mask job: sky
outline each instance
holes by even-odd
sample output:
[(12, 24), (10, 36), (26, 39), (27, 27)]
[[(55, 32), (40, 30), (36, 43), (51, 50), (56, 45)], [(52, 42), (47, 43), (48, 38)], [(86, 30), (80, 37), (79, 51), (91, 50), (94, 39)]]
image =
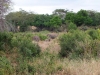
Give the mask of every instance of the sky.
[(75, 12), (79, 11), (81, 9), (90, 10), (94, 10), (100, 12), (100, 0), (12, 0), (13, 4), (13, 9), (12, 7), (13, 11), (20, 11), (18, 10), (22, 9), (26, 11), (31, 11), (38, 14), (52, 14), (52, 12), (56, 9), (67, 9), (71, 11), (71, 10)]

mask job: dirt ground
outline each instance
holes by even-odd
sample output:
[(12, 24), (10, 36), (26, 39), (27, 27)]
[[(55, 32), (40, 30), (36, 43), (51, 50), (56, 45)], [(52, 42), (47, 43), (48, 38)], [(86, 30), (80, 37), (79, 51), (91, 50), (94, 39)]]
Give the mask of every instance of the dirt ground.
[[(48, 51), (53, 52), (58, 53), (61, 49), (59, 44), (59, 40), (58, 40), (61, 35), (66, 34), (66, 32), (61, 33), (63, 32), (57, 34), (59, 35), (54, 39), (50, 39), (50, 41), (45, 41), (47, 40), (43, 41), (35, 42), (36, 43), (40, 46), (41, 50), (43, 51), (50, 50)], [(34, 41), (33, 40), (33, 42), (34, 42)]]
[[(50, 41), (39, 41), (39, 42), (35, 42), (36, 43), (39, 45), (43, 53), (43, 51), (49, 50), (50, 52), (55, 52), (55, 53), (58, 53), (60, 51), (60, 47), (57, 38), (56, 39), (51, 39)], [(34, 41), (33, 42), (34, 42)]]

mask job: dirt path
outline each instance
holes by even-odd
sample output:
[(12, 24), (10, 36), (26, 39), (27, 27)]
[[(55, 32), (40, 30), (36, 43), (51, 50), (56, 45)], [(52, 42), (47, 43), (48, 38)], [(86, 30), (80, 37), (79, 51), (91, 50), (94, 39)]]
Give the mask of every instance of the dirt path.
[[(59, 36), (66, 33), (67, 32), (63, 33), (65, 32), (61, 33), (59, 33), (59, 35), (54, 39), (49, 40), (51, 41), (42, 41), (36, 42), (40, 47), (42, 51), (50, 50), (48, 51), (53, 52), (58, 53), (61, 49), (59, 44), (58, 41)], [(33, 42), (34, 42), (34, 41), (33, 40)]]
[[(36, 42), (40, 47), (42, 51), (50, 50), (48, 51), (53, 52), (58, 53), (60, 49), (59, 42), (58, 44), (57, 39), (53, 39), (49, 41), (42, 41)], [(33, 40), (33, 42), (34, 42), (34, 41)]]

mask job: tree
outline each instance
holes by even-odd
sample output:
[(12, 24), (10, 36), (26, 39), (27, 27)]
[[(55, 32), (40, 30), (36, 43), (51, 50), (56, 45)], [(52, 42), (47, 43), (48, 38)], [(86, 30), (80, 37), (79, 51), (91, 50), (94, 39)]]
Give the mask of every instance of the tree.
[(76, 30), (77, 28), (76, 24), (75, 24), (71, 22), (70, 22), (68, 26), (68, 31), (71, 30)]
[(66, 20), (70, 21), (74, 23), (75, 19), (76, 13), (72, 12), (68, 12), (66, 13), (65, 22)]
[(34, 17), (33, 24), (37, 27), (42, 30), (42, 29), (46, 28), (44, 29), (49, 29), (50, 27), (50, 20), (52, 17), (52, 15), (45, 14), (47, 15), (41, 14), (43, 15), (35, 15)]
[(8, 10), (10, 6), (11, 2), (10, 0), (0, 0), (0, 31), (5, 31), (6, 30), (4, 18), (4, 15)]
[(92, 10), (87, 10), (87, 12), (89, 16), (92, 20), (92, 24), (91, 25), (93, 26), (100, 25), (100, 12), (99, 12)]
[(28, 26), (32, 26), (33, 24), (34, 17), (34, 13), (30, 12), (27, 12), (23, 10), (22, 10), (15, 12), (11, 12), (7, 15), (6, 16), (6, 20), (15, 26), (16, 26), (16, 29), (19, 25), (20, 27), (20, 31), (26, 31)]
[(57, 9), (53, 11), (53, 15), (59, 16), (61, 19), (64, 19), (68, 10), (62, 9)]
[(50, 27), (53, 31), (54, 30), (61, 26), (62, 22), (60, 17), (58, 16), (53, 16), (50, 21)]
[(74, 23), (78, 26), (81, 26), (82, 24), (87, 25), (88, 24), (89, 26), (92, 22), (92, 20), (89, 16), (86, 10), (82, 10), (78, 11), (76, 15), (74, 21), (75, 19)]

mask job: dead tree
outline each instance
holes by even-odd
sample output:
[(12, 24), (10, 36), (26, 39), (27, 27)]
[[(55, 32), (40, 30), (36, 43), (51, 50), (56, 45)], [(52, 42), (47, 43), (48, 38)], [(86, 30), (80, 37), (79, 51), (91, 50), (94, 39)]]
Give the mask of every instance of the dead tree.
[[(8, 11), (11, 1), (9, 0), (0, 0), (0, 31), (10, 31), (11, 30), (11, 26), (7, 25), (7, 21), (6, 23), (5, 18), (4, 16), (7, 11)], [(12, 30), (13, 30), (13, 29), (12, 28)]]

